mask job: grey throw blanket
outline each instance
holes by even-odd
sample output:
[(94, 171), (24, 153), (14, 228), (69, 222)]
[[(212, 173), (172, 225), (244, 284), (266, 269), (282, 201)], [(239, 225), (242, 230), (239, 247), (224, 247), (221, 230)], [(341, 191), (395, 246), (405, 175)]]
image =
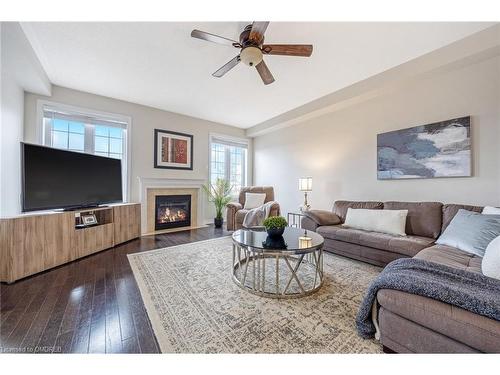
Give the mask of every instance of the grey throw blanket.
[(500, 281), (480, 274), (457, 269), (447, 266), (418, 259), (406, 258), (396, 260), (387, 265), (370, 286), (360, 307), (356, 320), (357, 329), (360, 336), (364, 338), (373, 338), (376, 330), (372, 317), (372, 307), (376, 298), (377, 291), (381, 289), (392, 289), (427, 297), (450, 304), (480, 315), (500, 321)]
[(270, 202), (265, 203), (261, 206), (250, 210), (246, 213), (242, 224), (244, 228), (249, 228), (261, 226), (264, 219), (265, 219), (269, 216), (272, 206), (276, 202), (272, 201), (268, 201)]

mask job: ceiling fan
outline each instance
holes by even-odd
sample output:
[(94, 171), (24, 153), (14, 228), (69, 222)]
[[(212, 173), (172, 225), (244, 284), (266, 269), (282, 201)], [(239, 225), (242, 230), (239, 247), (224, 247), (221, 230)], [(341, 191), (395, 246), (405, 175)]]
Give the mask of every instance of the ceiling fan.
[(263, 59), (263, 55), (274, 55), (297, 56), (308, 57), (312, 55), (313, 45), (291, 44), (264, 44), (264, 34), (270, 22), (263, 22), (259, 21), (245, 27), (239, 38), (239, 42), (231, 39), (198, 30), (194, 30), (190, 33), (192, 37), (208, 41), (233, 47), (240, 49), (240, 53), (212, 74), (215, 77), (221, 77), (234, 67), (241, 61), (251, 67), (255, 67), (263, 81), (267, 85), (274, 82), (274, 78)]

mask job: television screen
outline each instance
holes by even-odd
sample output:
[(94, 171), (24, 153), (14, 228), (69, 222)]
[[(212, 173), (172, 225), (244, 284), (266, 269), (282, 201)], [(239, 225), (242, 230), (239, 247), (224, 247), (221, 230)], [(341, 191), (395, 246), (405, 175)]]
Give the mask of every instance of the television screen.
[(74, 208), (122, 201), (122, 183), (121, 160), (42, 146), (22, 143), (23, 191), (23, 211), (28, 211), (61, 208)]

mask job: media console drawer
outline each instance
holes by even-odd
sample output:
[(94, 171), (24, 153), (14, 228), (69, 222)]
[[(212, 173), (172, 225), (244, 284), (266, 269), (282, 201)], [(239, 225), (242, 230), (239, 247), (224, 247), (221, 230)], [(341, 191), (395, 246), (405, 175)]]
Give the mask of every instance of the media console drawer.
[(114, 223), (99, 225), (75, 230), (75, 245), (77, 257), (83, 257), (94, 253), (103, 250), (110, 248), (114, 246), (114, 237), (113, 239)]
[(138, 237), (140, 236), (141, 228), (141, 224), (140, 220), (141, 216), (141, 208), (139, 203), (138, 205), (118, 206), (113, 207), (114, 227), (114, 235), (115, 243), (122, 243)]
[[(41, 214), (32, 214), (20, 215), (14, 218), (0, 219), (0, 282), (12, 282), (20, 279), (111, 247), (140, 236), (140, 203), (129, 203), (94, 209), (68, 212), (53, 212)], [(77, 224), (80, 214), (94, 213), (98, 222), (95, 226), (77, 228)]]

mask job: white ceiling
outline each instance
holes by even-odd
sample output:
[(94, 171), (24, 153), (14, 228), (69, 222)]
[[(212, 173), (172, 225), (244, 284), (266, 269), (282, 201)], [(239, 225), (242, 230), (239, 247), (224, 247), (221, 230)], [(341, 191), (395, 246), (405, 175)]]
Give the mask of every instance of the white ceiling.
[(277, 82), (265, 87), (255, 69), (240, 64), (221, 79), (210, 75), (237, 54), (237, 49), (190, 38), (190, 31), (195, 28), (237, 40), (241, 29), (250, 22), (184, 23), (43, 23), (22, 23), (25, 32), (53, 84), (119, 99), (243, 128), (248, 128), (323, 96), (396, 66), (488, 27), (492, 23), (307, 23), (271, 22), (266, 33), (266, 43), (309, 43), (315, 45), (311, 58), (273, 56), (266, 56), (265, 59)]

